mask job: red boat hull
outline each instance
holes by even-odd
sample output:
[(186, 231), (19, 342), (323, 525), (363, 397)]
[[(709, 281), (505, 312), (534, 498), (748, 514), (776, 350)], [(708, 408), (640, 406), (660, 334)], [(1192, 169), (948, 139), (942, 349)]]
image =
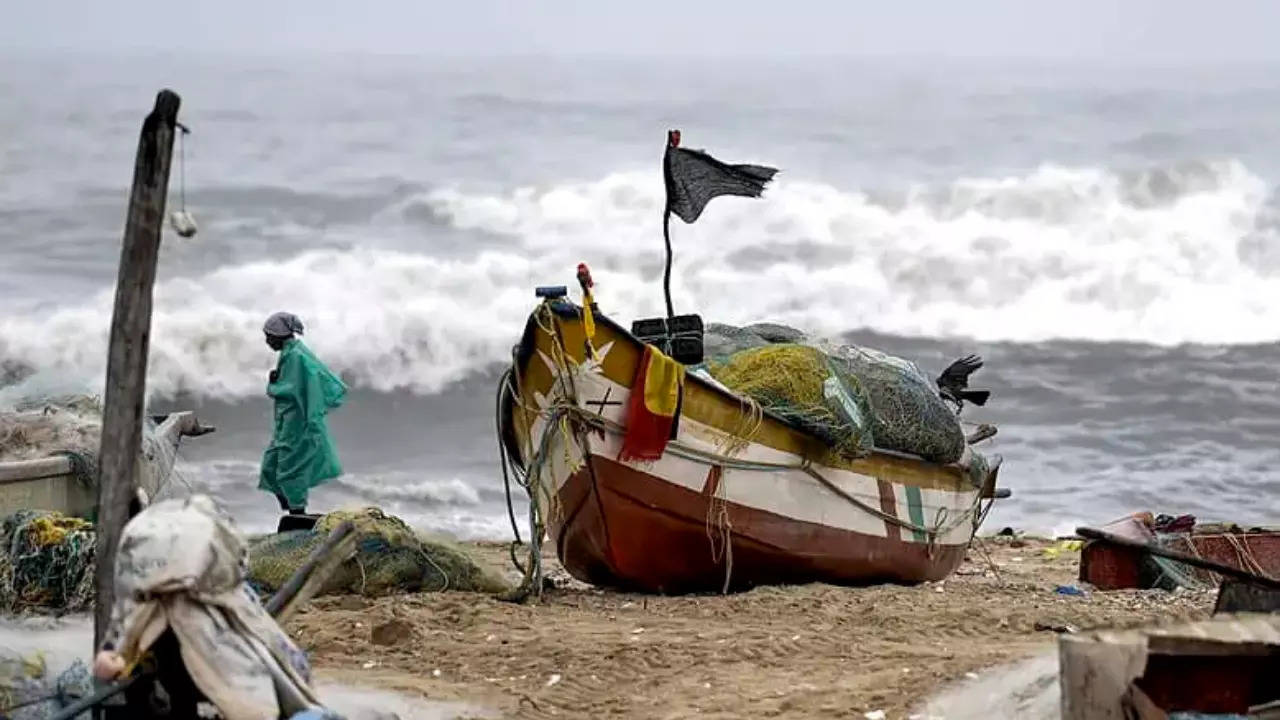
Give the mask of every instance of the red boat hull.
[[(850, 585), (884, 582), (912, 583), (944, 579), (963, 561), (965, 546), (904, 542), (896, 537), (877, 537), (789, 518), (755, 508), (715, 499), (715, 473), (709, 474), (704, 492), (696, 492), (604, 457), (593, 455), (559, 489), (559, 508), (550, 525), (562, 565), (576, 578), (595, 585), (668, 594), (723, 590), (740, 590), (758, 585), (820, 581)], [(713, 554), (712, 547), (722, 548), (726, 532), (730, 549)], [(727, 516), (727, 525), (715, 521)]]

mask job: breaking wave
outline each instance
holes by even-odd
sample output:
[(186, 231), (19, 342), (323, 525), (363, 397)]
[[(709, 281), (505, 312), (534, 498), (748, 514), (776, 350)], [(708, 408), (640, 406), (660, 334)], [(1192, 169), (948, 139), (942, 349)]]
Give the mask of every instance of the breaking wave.
[[(1018, 178), (970, 178), (889, 192), (847, 190), (783, 175), (761, 200), (717, 199), (697, 225), (672, 224), (676, 258), (673, 286), (676, 309), (727, 322), (776, 321), (828, 334), (863, 328), (891, 334), (1021, 342), (1067, 339), (1108, 342), (1239, 344), (1280, 338), (1280, 252), (1276, 251), (1278, 206), (1267, 183), (1237, 162), (1224, 160), (1129, 172), (1046, 166)], [(421, 230), (421, 217), (478, 239), (470, 250), (440, 254), (368, 248), (312, 250), (284, 260), (223, 267), (202, 276), (168, 279), (157, 286), (149, 384), (153, 393), (234, 396), (260, 393), (273, 358), (260, 339), (260, 322), (270, 311), (289, 308), (307, 321), (307, 340), (326, 361), (362, 387), (429, 394), (507, 358), (540, 284), (571, 284), (576, 263), (592, 265), (602, 309), (623, 320), (662, 312), (661, 178), (653, 172), (621, 172), (597, 180), (488, 195), (447, 188), (389, 200), (377, 221)], [(83, 303), (0, 319), (0, 374), (101, 381), (112, 293), (105, 291)]]

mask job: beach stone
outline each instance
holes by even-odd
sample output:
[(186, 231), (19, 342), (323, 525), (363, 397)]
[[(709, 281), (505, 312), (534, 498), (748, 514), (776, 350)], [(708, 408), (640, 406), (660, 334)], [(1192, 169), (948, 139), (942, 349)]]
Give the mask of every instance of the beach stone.
[(369, 603), (360, 596), (348, 595), (341, 598), (338, 602), (338, 607), (344, 610), (353, 611), (362, 610), (368, 607)]
[(396, 644), (412, 637), (413, 627), (410, 623), (398, 619), (394, 619), (374, 627), (371, 632), (371, 642), (376, 645), (388, 646)]

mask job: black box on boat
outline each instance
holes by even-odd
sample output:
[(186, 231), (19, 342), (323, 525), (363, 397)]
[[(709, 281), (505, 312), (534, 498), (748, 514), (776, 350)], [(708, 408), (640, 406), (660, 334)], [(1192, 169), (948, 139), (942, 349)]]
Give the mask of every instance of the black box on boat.
[(632, 334), (646, 344), (652, 344), (679, 362), (686, 365), (694, 365), (702, 362), (704, 357), (704, 327), (701, 317), (695, 314), (662, 318), (645, 319), (634, 321), (632, 325)]

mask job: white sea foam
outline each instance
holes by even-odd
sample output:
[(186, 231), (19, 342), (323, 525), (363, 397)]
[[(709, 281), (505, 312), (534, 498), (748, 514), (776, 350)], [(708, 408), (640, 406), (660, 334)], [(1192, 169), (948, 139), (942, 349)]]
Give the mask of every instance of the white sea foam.
[[(783, 176), (762, 200), (716, 199), (696, 226), (673, 223), (675, 308), (728, 322), (777, 321), (827, 333), (862, 328), (897, 334), (1030, 342), (1061, 338), (1160, 344), (1264, 342), (1280, 338), (1280, 266), (1266, 250), (1275, 243), (1267, 183), (1236, 161), (1224, 161), (1129, 173), (1047, 166), (1019, 178), (964, 178), (943, 186), (917, 187), (888, 198)], [(662, 312), (661, 179), (654, 172), (633, 172), (582, 182), (489, 195), (442, 188), (388, 210), (391, 215), (429, 214), (455, 228), (506, 240), (474, 254), (448, 258), (372, 249), (311, 251), (282, 261), (223, 267), (203, 276), (166, 280), (157, 286), (150, 381), (153, 392), (232, 396), (259, 393), (273, 358), (260, 340), (260, 322), (270, 311), (289, 308), (307, 321), (307, 340), (328, 363), (362, 386), (430, 393), (507, 357), (533, 304), (537, 284), (573, 284), (573, 268), (582, 260), (594, 268), (601, 308), (622, 321)], [(40, 376), (101, 382), (112, 295), (105, 293), (39, 315), (0, 317), (0, 358), (43, 370)]]

